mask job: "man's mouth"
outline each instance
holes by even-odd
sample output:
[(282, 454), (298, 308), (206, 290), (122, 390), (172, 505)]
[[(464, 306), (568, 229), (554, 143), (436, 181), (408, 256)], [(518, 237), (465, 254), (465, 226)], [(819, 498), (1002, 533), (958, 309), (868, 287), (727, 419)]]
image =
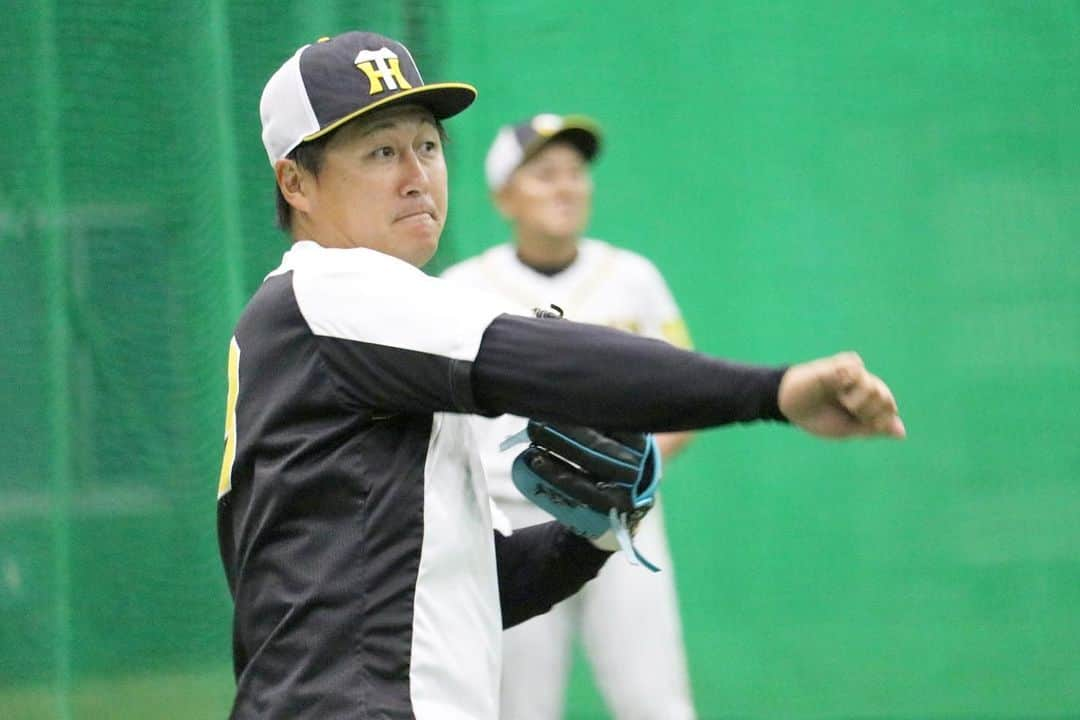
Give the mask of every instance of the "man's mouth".
[(433, 207), (421, 207), (404, 212), (398, 215), (395, 219), (395, 221), (400, 221), (414, 219), (418, 219), (429, 218), (432, 222), (437, 221), (437, 215)]

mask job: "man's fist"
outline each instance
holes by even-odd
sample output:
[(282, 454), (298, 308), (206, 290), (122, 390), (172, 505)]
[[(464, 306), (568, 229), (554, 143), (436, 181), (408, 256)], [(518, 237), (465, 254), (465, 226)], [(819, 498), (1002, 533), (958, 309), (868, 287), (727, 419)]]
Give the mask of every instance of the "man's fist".
[(898, 414), (896, 402), (890, 390), (882, 380), (865, 369), (860, 356), (852, 351), (829, 357), (791, 366), (781, 380), (778, 399), (780, 409), (792, 423), (815, 435), (833, 438), (857, 436), (883, 435), (901, 438), (906, 437), (906, 430)]

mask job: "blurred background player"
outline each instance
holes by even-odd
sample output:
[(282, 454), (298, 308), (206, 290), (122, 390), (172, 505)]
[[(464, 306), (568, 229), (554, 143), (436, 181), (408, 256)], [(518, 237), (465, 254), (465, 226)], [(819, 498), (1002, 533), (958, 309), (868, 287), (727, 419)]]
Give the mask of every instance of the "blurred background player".
[[(600, 150), (601, 132), (590, 117), (542, 114), (499, 130), (486, 158), (486, 178), (495, 205), (512, 227), (512, 240), (445, 270), (445, 278), (500, 294), (509, 304), (529, 308), (559, 305), (569, 319), (605, 325), (656, 338), (689, 349), (691, 341), (673, 296), (659, 271), (646, 257), (583, 235), (591, 213), (593, 184), (588, 165)], [(579, 633), (601, 694), (617, 720), (683, 720), (694, 717), (679, 619), (673, 569), (659, 506), (641, 523), (635, 541), (641, 553), (663, 570), (655, 574), (619, 559), (606, 565), (594, 582), (547, 613), (505, 632), (501, 717), (517, 720), (555, 720), (562, 716), (573, 637)], [(499, 452), (500, 441), (523, 428), (525, 419), (508, 415), (492, 419), (475, 417), (473, 425), (492, 497), (516, 529), (551, 519), (517, 491), (509, 475), (514, 452)], [(656, 436), (664, 458), (669, 459), (689, 441), (691, 433), (667, 433)]]

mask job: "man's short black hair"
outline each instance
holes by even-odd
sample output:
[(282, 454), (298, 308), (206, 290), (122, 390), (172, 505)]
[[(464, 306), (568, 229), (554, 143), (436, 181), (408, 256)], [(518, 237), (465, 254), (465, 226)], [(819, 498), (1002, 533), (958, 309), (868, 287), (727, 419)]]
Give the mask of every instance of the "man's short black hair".
[[(327, 144), (337, 130), (334, 131), (313, 140), (301, 143), (285, 157), (294, 161), (301, 168), (317, 177), (323, 166)], [(276, 224), (283, 232), (290, 233), (292, 220), (293, 209), (283, 195), (279, 186), (275, 183), (276, 205)], [(441, 121), (436, 119), (435, 124), (441, 140), (445, 144), (449, 138)]]

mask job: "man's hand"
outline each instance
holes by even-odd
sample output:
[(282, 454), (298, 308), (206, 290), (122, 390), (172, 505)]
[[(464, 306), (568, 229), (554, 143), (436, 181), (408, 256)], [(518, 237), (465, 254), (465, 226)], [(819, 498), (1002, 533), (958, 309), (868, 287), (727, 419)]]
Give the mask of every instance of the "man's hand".
[(791, 366), (781, 380), (778, 400), (780, 409), (791, 422), (812, 434), (824, 437), (837, 438), (856, 436), (883, 435), (901, 438), (906, 437), (906, 430), (899, 416), (896, 403), (890, 390), (882, 380), (865, 369), (862, 360), (856, 353), (846, 352), (831, 357)]

